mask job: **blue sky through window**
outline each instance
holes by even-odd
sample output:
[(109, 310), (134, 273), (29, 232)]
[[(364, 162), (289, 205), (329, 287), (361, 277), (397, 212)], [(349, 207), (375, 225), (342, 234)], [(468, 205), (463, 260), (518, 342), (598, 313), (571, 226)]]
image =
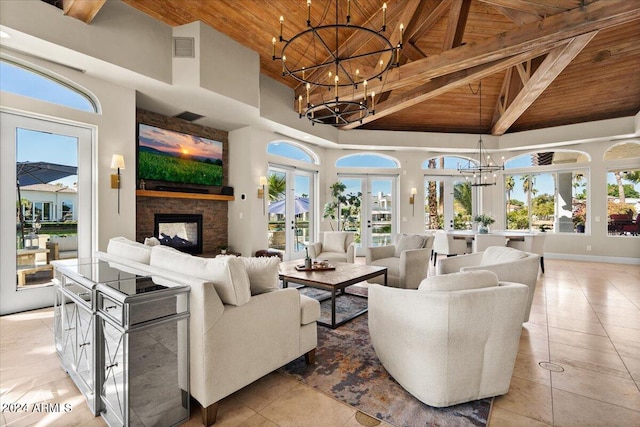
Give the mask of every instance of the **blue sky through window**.
[(84, 111), (92, 112), (96, 111), (95, 107), (91, 101), (84, 95), (56, 81), (37, 73), (2, 60), (0, 60), (0, 90), (38, 99), (57, 104)]
[(284, 142), (273, 142), (268, 144), (267, 151), (270, 154), (288, 158), (308, 163), (315, 163), (311, 155), (304, 150), (294, 145)]
[[(71, 166), (78, 166), (77, 151), (78, 140), (74, 137), (26, 129), (17, 128), (16, 162), (38, 162), (40, 161)], [(59, 183), (71, 187), (78, 179), (77, 175), (73, 175), (51, 183), (54, 184)]]
[(396, 161), (387, 157), (376, 154), (371, 154), (363, 153), (361, 154), (355, 154), (344, 156), (336, 161), (336, 167), (346, 167), (379, 168), (398, 168), (399, 166)]

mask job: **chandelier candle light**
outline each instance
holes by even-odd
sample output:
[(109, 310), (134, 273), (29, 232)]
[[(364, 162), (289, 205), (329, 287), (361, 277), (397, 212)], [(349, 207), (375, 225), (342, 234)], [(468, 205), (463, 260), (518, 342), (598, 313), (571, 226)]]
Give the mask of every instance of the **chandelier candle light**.
[[(382, 4), (381, 30), (376, 30), (351, 23), (351, 7), (358, 7), (357, 0), (335, 0), (335, 22), (323, 23), (324, 17), (329, 15), (330, 2), (327, 3), (321, 22), (314, 25), (311, 20), (312, 0), (306, 0), (307, 10), (306, 29), (288, 39), (283, 38), (285, 17), (279, 16), (280, 38), (272, 37), (272, 60), (282, 60), (282, 75), (294, 78), (300, 82), (306, 93), (306, 100), (299, 94), (296, 100), (299, 117), (307, 117), (313, 124), (317, 123), (341, 126), (362, 120), (370, 114), (375, 114), (375, 91), (367, 92), (367, 82), (377, 78), (381, 81), (387, 70), (399, 64), (404, 28), (400, 23), (400, 39), (396, 47), (384, 34), (387, 27), (387, 3)], [(310, 92), (317, 87), (326, 88), (329, 96), (326, 100), (323, 95), (321, 102), (311, 103)], [(295, 61), (287, 58), (287, 52), (291, 52), (290, 58), (294, 58), (296, 52), (305, 52), (301, 58)], [(275, 55), (277, 41), (284, 43), (279, 56)], [(351, 94), (340, 96), (341, 88), (352, 88)], [(341, 14), (340, 4), (343, 5)]]
[[(477, 148), (477, 159), (470, 159), (466, 164), (462, 165), (458, 164), (457, 169), (461, 174), (472, 175), (471, 187), (479, 187), (496, 185), (497, 172), (504, 169), (504, 156), (501, 160), (501, 164), (496, 164), (488, 153), (485, 147), (482, 139), (482, 135), (480, 135)], [(479, 101), (480, 126), (482, 126), (482, 94), (481, 90), (482, 86), (481, 80), (478, 87)]]

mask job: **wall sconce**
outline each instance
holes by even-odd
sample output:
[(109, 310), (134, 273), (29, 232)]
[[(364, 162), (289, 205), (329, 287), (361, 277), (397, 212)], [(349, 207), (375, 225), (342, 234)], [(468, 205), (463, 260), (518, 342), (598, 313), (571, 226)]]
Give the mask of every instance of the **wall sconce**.
[(120, 176), (121, 178), (120, 170), (125, 168), (124, 158), (123, 155), (117, 154), (113, 154), (111, 162), (111, 169), (117, 169), (117, 174), (111, 174), (111, 189), (118, 189), (117, 207), (117, 211), (119, 215), (120, 212), (120, 195), (121, 181)]
[(258, 197), (259, 199), (263, 199), (263, 216), (266, 212), (265, 201), (265, 189), (267, 185), (268, 184), (267, 179), (265, 176), (261, 176), (259, 180), (259, 184), (260, 186), (257, 191), (258, 191)]
[(413, 216), (415, 216), (415, 197), (417, 193), (417, 189), (414, 187), (412, 187), (410, 191), (410, 195), (409, 202), (412, 206), (413, 208)]

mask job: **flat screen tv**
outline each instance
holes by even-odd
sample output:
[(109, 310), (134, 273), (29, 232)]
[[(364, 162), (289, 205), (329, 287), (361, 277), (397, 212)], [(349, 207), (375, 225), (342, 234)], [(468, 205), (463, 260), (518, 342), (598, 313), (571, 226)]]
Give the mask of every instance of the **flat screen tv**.
[(138, 129), (138, 150), (137, 169), (138, 179), (186, 184), (193, 184), (213, 186), (223, 186), (223, 143), (218, 141), (165, 129), (145, 124), (139, 122)]

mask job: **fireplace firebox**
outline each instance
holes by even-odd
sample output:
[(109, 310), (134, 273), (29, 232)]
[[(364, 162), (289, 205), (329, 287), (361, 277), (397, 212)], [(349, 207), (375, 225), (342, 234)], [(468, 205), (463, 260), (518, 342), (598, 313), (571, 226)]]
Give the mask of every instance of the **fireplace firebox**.
[(161, 244), (169, 246), (186, 253), (195, 254), (201, 254), (203, 250), (202, 215), (194, 214), (154, 214), (154, 236), (159, 240)]

